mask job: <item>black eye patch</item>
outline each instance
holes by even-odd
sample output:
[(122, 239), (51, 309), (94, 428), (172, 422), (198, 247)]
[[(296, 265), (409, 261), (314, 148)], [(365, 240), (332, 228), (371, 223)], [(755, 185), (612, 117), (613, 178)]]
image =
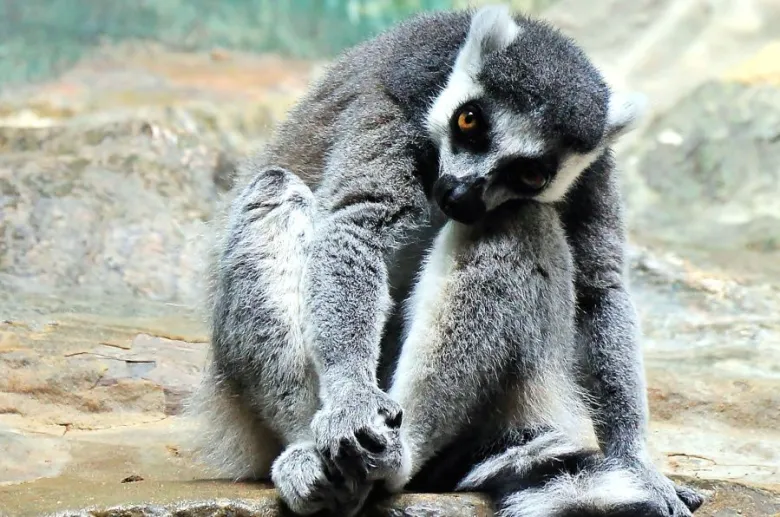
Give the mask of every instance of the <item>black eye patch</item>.
[(473, 101), (464, 104), (455, 111), (450, 120), (450, 132), (453, 143), (453, 149), (456, 153), (461, 150), (477, 153), (486, 152), (489, 147), (489, 124), (488, 117), (483, 110), (482, 106), (477, 101)]
[(557, 172), (560, 162), (559, 157), (555, 154), (548, 154), (540, 157), (515, 157), (504, 160), (496, 167), (494, 184), (503, 186), (515, 193), (522, 196), (531, 196), (538, 195), (550, 182)]

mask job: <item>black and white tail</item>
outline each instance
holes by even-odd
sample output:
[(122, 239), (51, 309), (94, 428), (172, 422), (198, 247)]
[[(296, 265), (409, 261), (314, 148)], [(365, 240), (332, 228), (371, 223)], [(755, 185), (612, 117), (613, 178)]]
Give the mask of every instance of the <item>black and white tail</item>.
[[(667, 517), (667, 509), (658, 507), (652, 496), (633, 472), (625, 467), (603, 457), (600, 452), (574, 443), (563, 433), (550, 432), (539, 435), (522, 445), (514, 446), (481, 462), (459, 483), (456, 490), (486, 492), (495, 499), (500, 517)], [(686, 502), (687, 491), (681, 486), (679, 495), (693, 512), (701, 503), (693, 498)]]

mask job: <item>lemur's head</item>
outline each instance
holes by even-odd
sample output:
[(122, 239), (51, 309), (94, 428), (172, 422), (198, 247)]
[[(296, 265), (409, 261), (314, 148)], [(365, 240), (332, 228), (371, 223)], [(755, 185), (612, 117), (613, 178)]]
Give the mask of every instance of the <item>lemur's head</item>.
[(432, 193), (443, 212), (453, 219), (468, 224), (478, 221), (490, 210), (509, 200), (521, 198), (550, 202), (560, 200), (582, 172), (612, 143), (630, 128), (641, 113), (644, 101), (641, 95), (611, 93), (598, 70), (571, 40), (542, 22), (513, 17), (507, 7), (487, 6), (474, 13), (468, 35), (458, 55), (447, 84), (432, 104), (427, 116), (428, 129), (439, 150), (440, 172)]

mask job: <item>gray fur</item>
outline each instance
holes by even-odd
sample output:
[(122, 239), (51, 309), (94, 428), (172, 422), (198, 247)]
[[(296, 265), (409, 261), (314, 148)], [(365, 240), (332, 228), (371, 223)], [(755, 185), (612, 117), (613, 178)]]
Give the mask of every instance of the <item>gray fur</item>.
[[(452, 221), (444, 227), (433, 246), (408, 305), (408, 329), (390, 394), (404, 409), (402, 436), (412, 462), (390, 479), (390, 489), (399, 489), (442, 449), (471, 427), (476, 417), (483, 432), (495, 434), (512, 427), (532, 428), (561, 427), (574, 436), (580, 433), (587, 416), (577, 382), (574, 342), (575, 303), (573, 262), (555, 207), (537, 202), (527, 202), (517, 205), (504, 205), (471, 227)], [(439, 398), (446, 393), (446, 402)]]
[[(511, 427), (553, 427), (576, 443), (580, 423), (588, 410), (606, 458), (636, 472), (644, 493), (652, 493), (678, 516), (690, 515), (670, 484), (645, 458), (647, 408), (634, 310), (624, 285), (624, 233), (621, 202), (608, 146), (630, 127), (639, 110), (632, 98), (613, 95), (593, 66), (572, 42), (542, 23), (491, 6), (483, 10), (418, 16), (343, 54), (292, 111), (264, 152), (244, 164), (224, 220), (218, 221), (211, 294), (212, 364), (192, 412), (209, 417), (203, 452), (230, 477), (272, 477), (290, 508), (305, 515), (323, 508), (352, 513), (360, 507), (373, 480), (386, 480), (397, 489), (419, 468), (464, 433), (486, 438)], [(479, 100), (492, 120), (489, 146), (477, 153), (455, 149), (445, 120), (462, 101)], [(468, 226), (451, 220), (441, 231), (438, 193), (444, 183), (478, 185), (474, 200), (482, 207)], [(458, 243), (439, 255), (447, 265), (444, 288), (428, 292), (429, 267), (415, 280), (425, 249), (450, 234)], [(551, 156), (546, 188), (532, 195), (517, 188), (518, 164)], [(402, 366), (415, 338), (419, 361), (416, 370)], [(436, 322), (425, 340), (414, 334), (424, 317)], [(380, 383), (400, 358), (389, 396)], [(404, 313), (404, 302), (412, 292), (412, 311)], [(430, 294), (436, 305), (414, 302)]]

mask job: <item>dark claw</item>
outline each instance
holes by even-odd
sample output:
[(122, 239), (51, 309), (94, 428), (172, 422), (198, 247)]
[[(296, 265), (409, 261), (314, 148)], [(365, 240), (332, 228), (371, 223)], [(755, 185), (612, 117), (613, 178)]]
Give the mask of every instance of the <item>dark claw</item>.
[(704, 502), (704, 497), (693, 489), (679, 485), (675, 487), (677, 495), (680, 499), (692, 513), (698, 510)]
[(401, 427), (403, 418), (403, 412), (401, 409), (397, 414), (388, 416), (386, 420), (386, 424), (389, 428), (393, 429), (397, 429)]
[(345, 438), (341, 438), (339, 442), (338, 446), (335, 453), (331, 459), (336, 463), (340, 462), (344, 458), (355, 454), (353, 445), (351, 444), (349, 439)]
[(386, 447), (386, 440), (383, 436), (375, 434), (370, 429), (361, 429), (355, 435), (361, 447), (367, 451), (374, 454), (379, 454), (385, 451)]
[(343, 476), (340, 471), (332, 465), (331, 461), (327, 461), (326, 469), (325, 467), (324, 471), (324, 475), (327, 480), (331, 485), (336, 486), (343, 484), (345, 480)]

